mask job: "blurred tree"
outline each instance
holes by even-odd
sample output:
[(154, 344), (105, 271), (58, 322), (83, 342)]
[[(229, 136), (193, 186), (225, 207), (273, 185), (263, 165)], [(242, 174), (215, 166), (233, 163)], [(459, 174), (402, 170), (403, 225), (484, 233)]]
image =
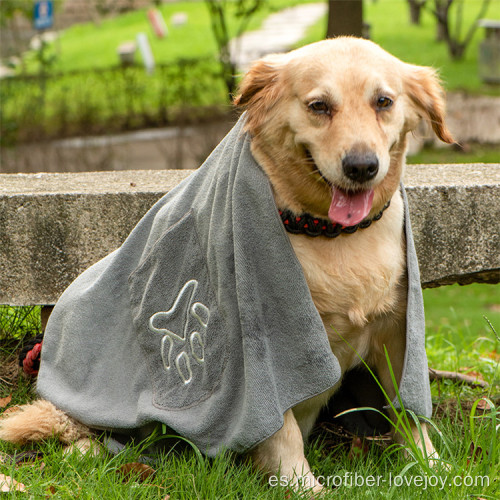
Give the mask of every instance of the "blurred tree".
[[(35, 1), (6, 0), (0, 0), (0, 26), (5, 27), (14, 19), (16, 15), (20, 15), (25, 18), (31, 21), (33, 19), (34, 5)], [(64, 0), (53, 0), (54, 11), (57, 12), (61, 7)]]
[(30, 2), (21, 2), (18, 0), (0, 0), (0, 26), (4, 27), (13, 19), (16, 14), (19, 14), (28, 19), (31, 19), (33, 12), (33, 4)]
[[(482, 0), (481, 6), (474, 21), (469, 27), (463, 37), (463, 12), (465, 0), (434, 0), (434, 8), (432, 11), (437, 21), (437, 40), (447, 42), (450, 57), (454, 60), (459, 60), (463, 58), (467, 47), (471, 41), (478, 26), (478, 21), (485, 16), (491, 0)], [(452, 6), (454, 9), (453, 21), (451, 14)]]
[[(22, 44), (17, 21), (19, 16), (23, 17), (27, 19), (31, 19), (33, 12), (33, 5), (29, 2), (20, 2), (17, 0), (0, 0), (0, 28), (8, 29), (11, 34), (12, 40), (16, 51), (21, 49)], [(5, 56), (3, 49), (0, 53), (4, 58)]]
[(106, 16), (107, 15), (114, 11), (116, 7), (117, 0), (94, 0), (94, 5), (97, 12), (100, 17)]
[[(34, 1), (6, 0), (0, 0), (0, 27), (6, 31), (9, 35), (8, 37), (7, 50), (0, 50), (0, 56), (5, 57), (8, 55), (17, 55), (22, 51), (27, 49), (28, 43), (26, 35), (21, 32), (26, 31), (25, 22), (20, 22), (23, 18), (32, 25), (34, 10)], [(53, 0), (54, 13), (60, 10), (63, 0)], [(24, 63), (21, 59), (21, 64), (24, 69)], [(31, 38), (34, 33), (34, 29), (30, 36)], [(5, 49), (5, 47), (0, 46), (0, 49)]]
[(418, 25), (420, 24), (421, 11), (423, 7), (424, 7), (427, 0), (407, 0), (409, 5), (410, 16), (410, 20), (411, 24)]
[(103, 17), (115, 13), (122, 13), (126, 12), (131, 11), (137, 8), (134, 0), (93, 0), (94, 5), (97, 12), (99, 16)]
[[(223, 77), (229, 94), (229, 98), (231, 98), (236, 88), (236, 65), (231, 56), (230, 45), (231, 39), (241, 36), (248, 26), (248, 24), (252, 17), (266, 2), (266, 0), (205, 0), (210, 15), (212, 32), (215, 38), (217, 44), (219, 60)], [(235, 9), (235, 18), (237, 22), (236, 29), (230, 29), (230, 17), (229, 8)]]

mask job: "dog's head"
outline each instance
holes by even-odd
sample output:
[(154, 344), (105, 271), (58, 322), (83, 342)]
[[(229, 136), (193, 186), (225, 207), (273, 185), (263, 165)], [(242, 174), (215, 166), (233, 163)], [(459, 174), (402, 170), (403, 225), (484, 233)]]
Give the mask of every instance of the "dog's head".
[(421, 118), (427, 119), (438, 137), (444, 142), (452, 143), (453, 139), (444, 122), (444, 104), (441, 86), (434, 70), (404, 63), (369, 41), (353, 38), (339, 38), (315, 43), (289, 53), (268, 56), (254, 63), (242, 81), (235, 104), (247, 110), (246, 130), (252, 135), (252, 151), (271, 179), (279, 203), (297, 212), (309, 212), (319, 216), (325, 216), (344, 225), (353, 225), (378, 212), (398, 188), (403, 168), (407, 133), (414, 130)]

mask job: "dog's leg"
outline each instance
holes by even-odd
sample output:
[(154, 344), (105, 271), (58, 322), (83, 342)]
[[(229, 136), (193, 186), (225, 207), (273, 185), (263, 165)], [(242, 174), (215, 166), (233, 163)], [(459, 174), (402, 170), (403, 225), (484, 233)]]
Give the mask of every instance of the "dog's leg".
[[(405, 334), (402, 330), (398, 332), (393, 332), (390, 341), (384, 342), (388, 353), (394, 375), (397, 382), (401, 379), (404, 361), (405, 343)], [(375, 367), (380, 382), (384, 390), (392, 402), (396, 396), (396, 392), (385, 355), (383, 348), (378, 350), (378, 355), (375, 359)], [(428, 435), (427, 425), (423, 421), (420, 425), (423, 439), (422, 441), (419, 430), (413, 419), (410, 418), (410, 429), (415, 442), (429, 458), (429, 462), (432, 466), (439, 457)], [(405, 444), (405, 438), (401, 432), (393, 428), (393, 439), (400, 444)], [(397, 418), (393, 410), (389, 409), (391, 420), (395, 423)]]
[(64, 448), (64, 454), (70, 454), (77, 451), (83, 455), (97, 456), (101, 453), (101, 448), (98, 442), (89, 438), (81, 438), (74, 442)]
[(422, 434), (423, 442), (422, 442), (419, 430), (413, 421), (411, 421), (410, 424), (412, 434), (416, 444), (424, 451), (427, 457), (429, 457), (429, 465), (432, 467), (439, 463), (439, 455), (435, 449), (431, 440), (428, 434), (427, 424), (425, 422), (421, 422), (420, 425)]
[[(428, 434), (427, 424), (424, 422), (420, 422), (420, 430), (412, 419), (410, 417), (410, 428), (414, 442), (423, 452), (424, 456), (428, 457), (428, 462), (431, 467), (437, 467), (440, 462), (439, 455), (434, 446)], [(406, 444), (406, 439), (401, 432), (394, 431), (393, 436), (393, 440), (405, 446)], [(390, 410), (391, 417), (394, 422), (396, 419), (394, 413)], [(406, 457), (409, 455), (406, 447), (404, 451)], [(422, 437), (420, 434), (421, 431)]]
[(332, 388), (326, 391), (304, 401), (293, 407), (293, 413), (301, 431), (304, 443), (306, 442), (317, 420), (321, 410), (328, 402), (331, 397), (336, 391), (340, 385), (340, 382)]
[(0, 419), (0, 439), (18, 444), (22, 444), (33, 441), (38, 441), (52, 437), (56, 437), (63, 443), (68, 444), (90, 435), (90, 430), (86, 427), (73, 419), (57, 408), (50, 402), (43, 400), (39, 400), (30, 404), (21, 406), (18, 410), (7, 415)]
[(250, 454), (251, 458), (258, 467), (269, 474), (279, 474), (280, 477), (286, 477), (289, 485), (296, 490), (301, 488), (310, 489), (314, 492), (318, 492), (322, 490), (322, 486), (316, 479), (312, 473), (310, 467), (304, 454), (304, 444), (301, 431), (298, 425), (292, 410), (290, 409), (284, 413), (284, 426), (272, 436), (257, 446)]

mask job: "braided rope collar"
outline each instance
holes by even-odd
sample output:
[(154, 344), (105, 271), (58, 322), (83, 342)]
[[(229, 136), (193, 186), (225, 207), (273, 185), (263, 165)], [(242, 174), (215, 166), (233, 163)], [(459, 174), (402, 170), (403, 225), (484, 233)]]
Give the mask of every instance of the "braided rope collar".
[(370, 219), (366, 219), (359, 223), (353, 226), (344, 226), (340, 224), (334, 224), (328, 219), (320, 219), (308, 214), (295, 215), (291, 210), (279, 210), (280, 217), (286, 230), (293, 234), (305, 234), (312, 237), (323, 236), (330, 238), (334, 238), (342, 234), (351, 234), (355, 232), (359, 229), (364, 229), (368, 227), (374, 222), (378, 220), (382, 217), (383, 213), (390, 205), (390, 200), (380, 212)]

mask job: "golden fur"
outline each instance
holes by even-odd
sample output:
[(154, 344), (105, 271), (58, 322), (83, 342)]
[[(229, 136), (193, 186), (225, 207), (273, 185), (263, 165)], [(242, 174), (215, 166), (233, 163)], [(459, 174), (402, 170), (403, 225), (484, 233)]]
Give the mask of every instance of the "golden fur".
[(57, 437), (63, 444), (70, 444), (80, 439), (88, 437), (91, 434), (88, 428), (71, 418), (48, 401), (38, 400), (28, 405), (24, 405), (14, 409), (15, 411), (10, 412), (2, 419), (0, 429), (0, 439), (19, 444), (40, 441), (53, 437)]
[[(253, 154), (270, 179), (277, 205), (299, 214), (306, 212), (322, 218), (327, 218), (333, 185), (345, 190), (356, 189), (355, 184), (342, 173), (342, 159), (352, 151), (374, 154), (378, 160), (378, 173), (368, 184), (375, 190), (370, 216), (376, 215), (390, 199), (391, 204), (381, 219), (366, 229), (332, 239), (290, 234), (290, 241), (301, 264), (315, 304), (322, 317), (332, 348), (344, 372), (360, 362), (345, 340), (376, 370), (385, 389), (392, 398), (395, 394), (384, 353), (384, 345), (388, 350), (396, 377), (400, 378), (404, 361), (406, 300), (405, 244), (403, 234), (403, 206), (398, 187), (403, 173), (408, 131), (414, 130), (421, 118), (427, 119), (440, 139), (450, 144), (453, 140), (444, 122), (444, 104), (440, 84), (433, 69), (405, 64), (371, 42), (352, 38), (339, 38), (310, 45), (287, 54), (269, 56), (255, 63), (243, 80), (235, 104), (248, 111), (246, 129), (251, 134)], [(250, 454), (258, 467), (267, 472), (288, 475), (292, 484), (302, 475), (314, 491), (322, 489), (313, 477), (303, 451), (303, 444), (311, 430), (321, 408), (335, 391), (336, 387), (285, 412), (283, 427), (273, 436), (256, 447)], [(68, 443), (67, 436), (80, 439), (85, 433), (79, 425), (46, 402), (38, 402), (3, 420), (0, 427), (0, 438), (20, 442), (55, 433)], [(424, 428), (424, 446), (430, 455), (435, 452)], [(39, 436), (28, 431), (34, 421), (40, 429)], [(386, 110), (387, 100), (378, 105), (379, 98), (388, 98), (393, 104)], [(311, 103), (319, 103), (319, 112), (311, 111)]]

